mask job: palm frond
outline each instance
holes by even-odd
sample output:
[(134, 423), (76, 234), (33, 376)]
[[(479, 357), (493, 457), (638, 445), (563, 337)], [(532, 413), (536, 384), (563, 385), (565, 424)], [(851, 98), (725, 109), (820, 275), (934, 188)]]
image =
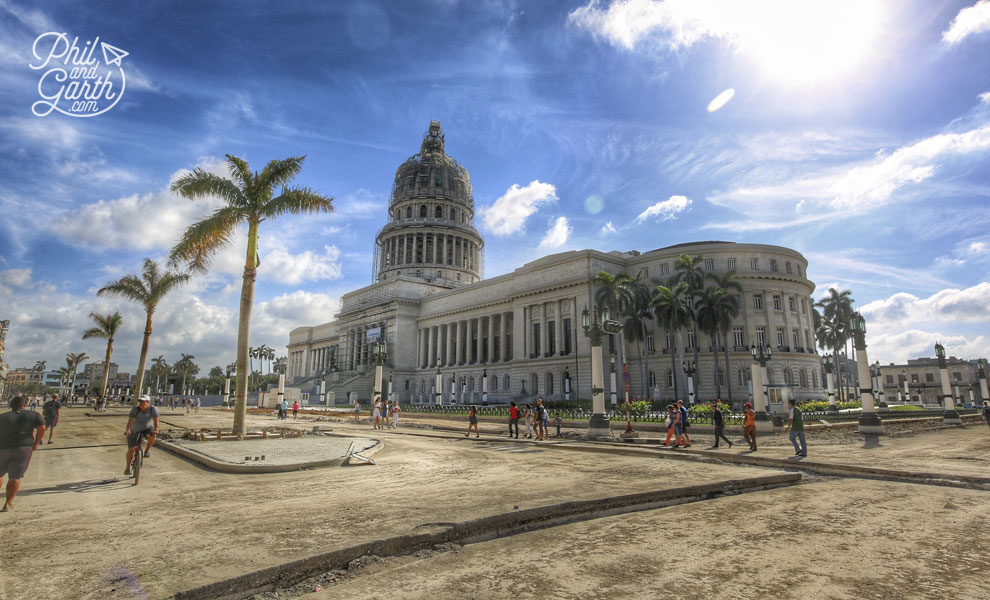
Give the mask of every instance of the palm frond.
[(215, 252), (231, 243), (231, 235), (234, 229), (244, 217), (240, 209), (228, 206), (219, 209), (209, 216), (195, 223), (186, 229), (178, 243), (172, 249), (169, 256), (169, 265), (187, 264), (190, 269), (200, 271), (206, 271), (209, 267), (212, 256)]
[(229, 206), (240, 206), (244, 204), (244, 193), (230, 180), (205, 171), (197, 167), (193, 172), (179, 177), (170, 187), (171, 191), (191, 200), (205, 197), (214, 196), (220, 198)]
[(254, 176), (247, 161), (226, 153), (228, 164), (228, 170), (231, 176), (240, 180), (242, 184), (242, 188), (246, 190), (252, 186)]
[(292, 157), (280, 160), (274, 160), (270, 161), (258, 176), (255, 183), (260, 188), (276, 189), (287, 186), (299, 173), (306, 158), (305, 155), (297, 157)]
[(142, 303), (145, 303), (149, 295), (149, 291), (145, 286), (143, 281), (134, 275), (126, 275), (118, 280), (109, 282), (97, 291), (97, 295), (102, 296), (111, 296), (120, 297)]
[(318, 193), (307, 187), (297, 187), (293, 188), (284, 188), (280, 195), (267, 201), (261, 209), (262, 216), (266, 218), (273, 218), (285, 214), (330, 213), (334, 212), (333, 198)]

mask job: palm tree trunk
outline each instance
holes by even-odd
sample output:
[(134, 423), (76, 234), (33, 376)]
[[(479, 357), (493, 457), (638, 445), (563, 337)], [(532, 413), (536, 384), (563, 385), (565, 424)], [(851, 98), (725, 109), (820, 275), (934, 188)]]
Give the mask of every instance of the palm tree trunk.
[(728, 330), (723, 332), (723, 349), (726, 371), (725, 369), (726, 377), (727, 393), (730, 406), (733, 406), (733, 399), (731, 383), (732, 376), (730, 368), (729, 357), (727, 342), (727, 338)]
[(138, 371), (136, 375), (136, 379), (135, 392), (133, 396), (133, 404), (137, 406), (137, 400), (143, 392), (144, 376), (152, 329), (152, 318), (153, 312), (149, 310), (146, 317), (146, 327), (144, 333), (139, 360)]
[[(677, 338), (679, 357), (681, 363), (684, 364), (684, 350), (683, 335), (679, 329), (677, 333)], [(687, 379), (687, 375), (682, 367), (680, 371), (680, 376), (683, 377), (682, 383), (685, 389), (688, 389)]]
[(103, 375), (101, 381), (101, 397), (105, 397), (108, 383), (109, 369), (110, 360), (112, 355), (112, 350), (113, 340), (109, 339), (107, 343), (107, 348), (105, 356), (104, 369)]
[(695, 323), (694, 328), (694, 338), (695, 340), (693, 352), (693, 358), (696, 371), (695, 370), (694, 390), (696, 403), (699, 397), (698, 390), (700, 377), (696, 368), (699, 366), (699, 341), (697, 324)]
[(643, 339), (645, 341), (646, 333), (645, 323), (640, 319), (641, 327), (641, 332), (640, 339), (637, 343), (637, 346), (639, 354), (641, 391), (641, 400), (646, 400), (647, 396), (645, 391), (647, 383), (645, 376), (644, 366), (645, 356), (641, 344)]
[(249, 224), (247, 251), (242, 286), (239, 320), (237, 351), (237, 369), (233, 433), (243, 435), (245, 431), (248, 367), (248, 353), (250, 337), (250, 326), (257, 267), (257, 243), (259, 223), (253, 219)]
[(671, 368), (671, 380), (673, 384), (674, 388), (674, 402), (676, 402), (678, 398), (678, 377), (677, 375), (674, 348), (670, 348)]
[(719, 379), (718, 357), (717, 350), (717, 344), (712, 349), (713, 354), (714, 376), (716, 391), (716, 399), (721, 401), (721, 395)]

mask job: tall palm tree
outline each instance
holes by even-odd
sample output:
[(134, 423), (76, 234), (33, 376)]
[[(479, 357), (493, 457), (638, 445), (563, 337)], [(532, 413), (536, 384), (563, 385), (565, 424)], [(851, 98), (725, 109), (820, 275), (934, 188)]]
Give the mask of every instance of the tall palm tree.
[(97, 291), (97, 295), (120, 297), (140, 303), (146, 311), (146, 323), (137, 370), (134, 399), (135, 406), (143, 390), (144, 377), (152, 328), (152, 319), (158, 303), (166, 294), (188, 280), (190, 275), (167, 270), (162, 271), (156, 262), (145, 257), (141, 275), (127, 275), (115, 281), (111, 281)]
[(168, 375), (169, 370), (169, 366), (164, 356), (160, 355), (157, 357), (152, 359), (152, 366), (151, 371), (156, 377), (156, 384), (155, 386), (156, 392), (161, 392), (160, 379), (162, 375)]
[(177, 376), (181, 377), (182, 381), (180, 391), (181, 395), (186, 393), (185, 383), (187, 376), (194, 375), (200, 371), (193, 361), (194, 355), (181, 353), (180, 358), (174, 365), (174, 371)]
[[(674, 281), (686, 283), (688, 290), (687, 297), (691, 299), (689, 306), (692, 307), (701, 294), (704, 288), (705, 274), (703, 267), (704, 257), (682, 254), (675, 263), (674, 270)], [(698, 364), (699, 347), (698, 332), (698, 325), (696, 321), (691, 323), (694, 334), (693, 356), (694, 364)]]
[(116, 334), (122, 325), (122, 317), (118, 311), (108, 315), (102, 315), (95, 313), (90, 313), (90, 317), (95, 321), (97, 325), (85, 331), (81, 339), (99, 338), (107, 340), (107, 345), (104, 364), (103, 374), (101, 379), (100, 392), (100, 397), (106, 396), (108, 382), (110, 362), (113, 350), (113, 342)]
[(287, 356), (278, 357), (275, 361), (275, 369), (277, 373), (281, 374), (285, 374), (287, 365)]
[[(851, 296), (851, 290), (838, 291), (834, 288), (829, 288), (827, 295), (815, 304), (823, 309), (823, 318), (833, 322), (834, 326), (844, 332), (840, 337), (840, 346), (845, 347), (850, 337), (847, 333), (848, 329), (848, 324), (853, 313), (852, 305), (854, 301)], [(840, 385), (843, 380), (841, 376), (842, 366), (839, 361), (839, 351), (837, 346), (834, 350), (834, 356), (836, 368), (836, 375), (839, 379)], [(846, 368), (846, 398), (851, 398), (850, 387), (853, 379)]]
[(255, 281), (259, 264), (258, 235), (261, 222), (287, 214), (330, 213), (333, 209), (331, 197), (321, 195), (307, 187), (288, 186), (301, 170), (305, 156), (270, 161), (261, 172), (252, 172), (245, 160), (227, 154), (229, 178), (221, 177), (197, 168), (191, 173), (177, 179), (170, 189), (189, 199), (219, 197), (225, 204), (211, 215), (191, 225), (170, 253), (172, 264), (184, 262), (196, 270), (207, 271), (212, 254), (230, 243), (236, 226), (247, 224), (248, 239), (241, 294), (237, 348), (237, 374), (233, 430), (236, 435), (244, 433), (247, 401), (248, 353)]
[(75, 381), (78, 367), (81, 363), (90, 357), (85, 353), (67, 353), (66, 358), (67, 362), (70, 363), (71, 374), (70, 393), (74, 395), (75, 387)]
[[(815, 325), (815, 335), (817, 340), (818, 346), (824, 350), (832, 350), (834, 363), (837, 370), (839, 366), (838, 359), (838, 355), (839, 349), (845, 345), (845, 341), (848, 337), (848, 326), (842, 322), (827, 318), (819, 314), (817, 309), (813, 309), (813, 314)], [(841, 385), (841, 379), (838, 379), (835, 384)], [(838, 378), (838, 371), (834, 374)]]
[[(716, 390), (716, 397), (721, 400), (721, 388), (718, 375), (719, 371), (718, 362), (718, 345), (715, 340), (716, 334), (721, 334), (723, 344), (727, 343), (725, 338), (734, 318), (738, 315), (739, 309), (734, 296), (721, 287), (713, 286), (704, 289), (698, 301), (696, 312), (696, 321), (702, 332), (710, 336), (712, 340), (713, 363), (715, 367), (714, 375)], [(727, 382), (730, 378), (728, 374), (728, 362), (726, 362), (726, 368)]]
[(63, 394), (69, 378), (70, 374), (70, 370), (67, 366), (65, 367), (60, 367), (57, 371), (59, 378), (59, 393)]
[[(688, 293), (687, 283), (679, 282), (670, 286), (658, 285), (655, 293), (651, 302), (658, 324), (662, 325), (670, 335), (676, 335), (680, 341), (680, 331), (693, 322), (693, 313), (685, 299)], [(677, 371), (674, 352), (671, 348), (671, 376), (674, 387), (674, 399), (678, 399)]]
[(646, 278), (646, 269), (641, 269), (634, 278), (629, 279), (626, 284), (632, 298), (623, 312), (623, 333), (627, 334), (629, 340), (636, 342), (639, 361), (639, 371), (641, 388), (640, 393), (641, 400), (646, 398), (646, 380), (644, 374), (644, 365), (645, 355), (642, 344), (646, 339), (647, 334), (646, 325), (647, 320), (654, 319), (651, 304), (651, 287)]
[(723, 357), (725, 364), (725, 369), (728, 398), (731, 406), (733, 401), (731, 368), (730, 367), (728, 345), (728, 336), (734, 320), (742, 309), (738, 294), (742, 294), (743, 287), (737, 279), (735, 270), (729, 270), (721, 274), (713, 273), (708, 273), (707, 278), (713, 282), (714, 286), (727, 292), (734, 308), (725, 305), (723, 308), (726, 312), (721, 322), (722, 326)]
[(624, 364), (624, 339), (623, 334), (626, 330), (626, 325), (631, 323), (627, 317), (636, 301), (635, 279), (626, 273), (621, 273), (614, 276), (606, 271), (600, 271), (592, 280), (592, 284), (598, 286), (595, 292), (595, 301), (601, 307), (607, 307), (614, 318), (623, 319), (623, 329), (618, 334), (618, 342), (617, 347), (619, 354), (619, 364)]
[(36, 363), (33, 369), (36, 372), (44, 372), (46, 369), (47, 361), (43, 360), (39, 361), (36, 361)]

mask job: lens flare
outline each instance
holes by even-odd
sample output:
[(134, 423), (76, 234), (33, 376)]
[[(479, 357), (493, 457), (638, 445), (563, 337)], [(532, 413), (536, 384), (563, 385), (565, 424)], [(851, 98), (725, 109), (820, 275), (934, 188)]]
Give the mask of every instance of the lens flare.
[(720, 109), (731, 100), (735, 93), (733, 88), (729, 88), (717, 95), (707, 106), (707, 111), (711, 113)]
[(594, 194), (588, 197), (587, 197), (584, 203), (585, 209), (588, 214), (593, 215), (600, 213), (604, 208), (604, 200), (600, 195)]

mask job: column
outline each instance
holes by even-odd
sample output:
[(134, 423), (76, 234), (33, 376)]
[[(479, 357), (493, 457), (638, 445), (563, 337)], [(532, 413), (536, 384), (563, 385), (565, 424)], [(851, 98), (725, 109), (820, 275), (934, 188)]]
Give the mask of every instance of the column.
[(563, 335), (563, 316), (562, 309), (564, 301), (557, 301), (555, 304), (555, 312), (556, 313), (555, 328), (556, 355), (561, 356), (564, 348), (563, 343), (564, 342)]
[(479, 316), (475, 321), (474, 331), (476, 336), (475, 341), (475, 363), (480, 363), (482, 359), (482, 320)]
[(449, 366), (455, 364), (454, 351), (454, 337), (455, 323), (452, 322), (447, 324), (447, 343), (445, 364)]
[(540, 334), (541, 336), (540, 353), (542, 357), (549, 349), (549, 334), (547, 324), (547, 316), (546, 303), (541, 303), (541, 330)]
[(494, 352), (494, 339), (495, 337), (494, 320), (495, 315), (493, 314), (488, 316), (488, 350), (486, 358), (486, 362), (493, 362)]
[(436, 363), (436, 357), (434, 349), (435, 345), (435, 328), (431, 325), (428, 329), (427, 361), (427, 367), (432, 368)]

